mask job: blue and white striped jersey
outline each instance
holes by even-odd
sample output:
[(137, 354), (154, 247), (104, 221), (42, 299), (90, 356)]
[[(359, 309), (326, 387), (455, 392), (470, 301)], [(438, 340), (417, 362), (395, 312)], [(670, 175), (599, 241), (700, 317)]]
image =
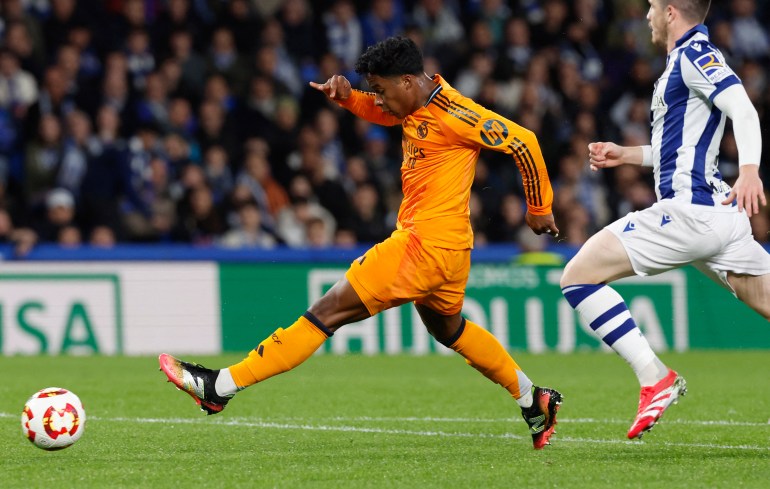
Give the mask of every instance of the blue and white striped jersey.
[(713, 103), (714, 97), (730, 86), (741, 83), (740, 79), (727, 65), (721, 52), (710, 42), (707, 28), (701, 24), (688, 31), (677, 43), (668, 56), (665, 71), (656, 82), (651, 107), (651, 143), (657, 200), (670, 199), (728, 210), (732, 206), (722, 206), (721, 202), (730, 191), (730, 186), (723, 182), (717, 167), (720, 142), (723, 135), (726, 116)]

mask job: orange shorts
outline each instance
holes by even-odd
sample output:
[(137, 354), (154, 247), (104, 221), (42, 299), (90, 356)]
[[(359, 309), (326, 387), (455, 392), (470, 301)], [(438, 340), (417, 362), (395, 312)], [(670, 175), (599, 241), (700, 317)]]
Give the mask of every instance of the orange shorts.
[(445, 249), (422, 243), (419, 237), (411, 231), (395, 230), (390, 237), (368, 250), (364, 255), (353, 262), (347, 272), (346, 277), (371, 314), (376, 314), (386, 309), (410, 302), (424, 305), (443, 315), (452, 315), (460, 312), (463, 305), (466, 284), (470, 269), (470, 249), (460, 250)]

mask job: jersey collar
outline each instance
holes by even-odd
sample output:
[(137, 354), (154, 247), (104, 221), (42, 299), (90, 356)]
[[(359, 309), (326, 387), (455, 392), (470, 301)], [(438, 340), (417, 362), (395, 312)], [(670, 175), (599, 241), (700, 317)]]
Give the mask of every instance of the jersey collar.
[(437, 85), (423, 106), (427, 107), (437, 94), (441, 92), (445, 87), (449, 87), (448, 83), (438, 74), (434, 74), (432, 80), (437, 83)]
[(680, 47), (687, 41), (697, 33), (701, 33), (708, 37), (709, 35), (708, 28), (703, 24), (699, 24), (694, 27), (685, 33), (680, 39), (676, 41), (675, 47)]

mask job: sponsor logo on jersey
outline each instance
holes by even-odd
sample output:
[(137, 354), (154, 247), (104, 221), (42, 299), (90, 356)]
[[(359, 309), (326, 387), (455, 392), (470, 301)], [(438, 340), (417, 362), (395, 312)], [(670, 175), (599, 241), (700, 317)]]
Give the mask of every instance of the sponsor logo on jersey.
[(491, 119), (485, 122), (480, 133), (480, 137), (485, 144), (489, 146), (497, 146), (503, 143), (508, 137), (508, 127), (499, 120)]
[(723, 61), (717, 53), (713, 51), (710, 51), (696, 58), (695, 65), (704, 76), (707, 79), (713, 84), (718, 83), (732, 74), (731, 69), (725, 65)]

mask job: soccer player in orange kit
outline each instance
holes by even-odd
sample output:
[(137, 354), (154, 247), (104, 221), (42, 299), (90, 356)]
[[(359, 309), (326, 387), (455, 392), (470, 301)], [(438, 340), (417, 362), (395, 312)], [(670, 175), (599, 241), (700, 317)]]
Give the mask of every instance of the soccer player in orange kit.
[(219, 413), (237, 391), (294, 368), (310, 357), (338, 328), (369, 317), (391, 307), (413, 302), (430, 334), (440, 342), (463, 356), (470, 365), (507, 390), (516, 400), (529, 427), (535, 450), (549, 445), (562, 395), (553, 389), (535, 386), (493, 335), (461, 315), (473, 241), (469, 215), (469, 201), (476, 163), (481, 149), (490, 149), (511, 154), (522, 175), (527, 205), (526, 221), (535, 233), (559, 234), (551, 210), (553, 193), (537, 139), (532, 132), (488, 110), (460, 94), (440, 76), (424, 74), (422, 53), (410, 38), (393, 37), (368, 48), (356, 64), (356, 71), (365, 76), (372, 93), (355, 90), (344, 76), (335, 75), (322, 84), (311, 82), (311, 86), (354, 114), (377, 125), (402, 125), (403, 161), (401, 167), (403, 195), (395, 232), (352, 263), (345, 276), (288, 328), (279, 328), (250, 352), (244, 360), (225, 369), (213, 370), (163, 354), (159, 358), (161, 369), (173, 383), (193, 397), (207, 414)]

